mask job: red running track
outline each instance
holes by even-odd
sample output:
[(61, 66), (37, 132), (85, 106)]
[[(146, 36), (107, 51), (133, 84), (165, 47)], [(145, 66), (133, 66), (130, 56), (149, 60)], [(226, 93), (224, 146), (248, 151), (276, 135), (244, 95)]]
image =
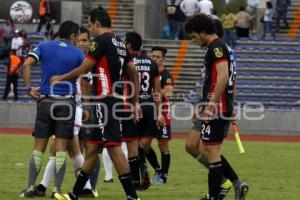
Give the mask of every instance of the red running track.
[[(269, 142), (300, 142), (300, 137), (298, 136), (276, 136), (258, 135), (240, 135), (242, 141), (250, 141)], [(32, 129), (24, 129), (6, 128), (0, 128), (0, 134), (7, 134), (26, 135), (31, 135), (32, 131)], [(186, 137), (187, 133), (181, 133), (173, 133), (172, 135), (173, 139), (183, 139)], [(232, 140), (233, 140), (233, 136), (231, 135), (229, 135), (227, 139)]]

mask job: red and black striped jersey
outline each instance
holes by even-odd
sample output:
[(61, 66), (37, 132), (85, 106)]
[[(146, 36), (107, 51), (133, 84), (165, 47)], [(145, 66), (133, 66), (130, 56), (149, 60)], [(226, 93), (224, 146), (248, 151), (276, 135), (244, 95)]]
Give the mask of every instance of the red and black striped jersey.
[(96, 37), (90, 46), (89, 51), (86, 57), (95, 63), (93, 70), (93, 82), (96, 95), (101, 96), (105, 96), (111, 94), (116, 89), (115, 87), (117, 82), (121, 81), (121, 76), (123, 72), (124, 68), (128, 63), (132, 61), (131, 57), (122, 40), (111, 33), (108, 32)]
[(146, 55), (142, 54), (135, 54), (137, 55), (132, 55), (133, 61), (139, 76), (140, 86), (140, 102), (151, 101), (153, 101), (153, 93), (154, 81), (157, 76), (158, 79), (159, 75), (159, 72), (157, 64), (150, 58)]
[[(162, 113), (164, 117), (166, 125), (171, 125), (171, 110), (170, 102), (167, 98), (163, 97), (162, 98)], [(170, 85), (174, 86), (174, 82), (171, 74), (167, 69), (163, 68), (160, 71), (160, 78), (161, 88), (163, 89), (165, 86)]]
[(216, 65), (221, 62), (226, 61), (228, 64), (228, 72), (229, 80), (225, 89), (223, 93), (220, 98), (220, 102), (218, 102), (218, 112), (226, 114), (231, 115), (233, 111), (233, 90), (235, 82), (234, 79), (233, 66), (230, 59), (230, 54), (227, 46), (221, 39), (216, 39), (210, 43), (208, 47), (206, 52), (204, 61), (205, 73), (205, 77), (204, 81), (203, 90), (202, 102), (208, 102), (210, 98), (212, 98), (214, 94), (215, 88), (217, 81), (217, 74)]

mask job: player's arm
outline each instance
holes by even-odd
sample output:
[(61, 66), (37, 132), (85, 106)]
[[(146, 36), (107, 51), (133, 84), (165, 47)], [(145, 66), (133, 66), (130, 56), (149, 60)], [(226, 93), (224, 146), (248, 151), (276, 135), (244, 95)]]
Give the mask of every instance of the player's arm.
[[(80, 81), (80, 85), (82, 96), (83, 105), (88, 104), (90, 100), (90, 96), (91, 88), (89, 82), (86, 78), (81, 78)], [(83, 112), (82, 121), (85, 122), (89, 119), (89, 111), (88, 106), (83, 106)]]
[(40, 95), (39, 88), (32, 88), (31, 85), (31, 68), (35, 65), (37, 64), (37, 60), (34, 58), (30, 56), (28, 56), (25, 61), (23, 67), (23, 77), (26, 88), (29, 95), (33, 98), (37, 100), (40, 99)]
[(126, 69), (126, 73), (128, 76), (130, 81), (133, 83), (134, 87), (133, 89), (134, 89), (133, 103), (134, 105), (139, 103), (139, 96), (140, 86), (138, 74), (136, 70), (135, 65), (134, 66), (133, 62), (128, 62)]
[(60, 76), (55, 76), (51, 77), (50, 82), (50, 83), (55, 84), (61, 81), (67, 81), (76, 79), (76, 78), (82, 74), (86, 73), (90, 70), (92, 69), (92, 68), (95, 64), (95, 62), (89, 59), (85, 58), (83, 62), (80, 66), (65, 74)]
[(204, 111), (203, 114), (203, 118), (205, 118), (207, 119), (213, 116), (215, 109), (216, 103), (218, 103), (226, 87), (229, 80), (228, 68), (228, 64), (229, 64), (227, 60), (224, 59), (217, 62), (215, 66), (217, 74), (217, 78), (216, 85), (211, 97), (210, 97), (208, 105), (206, 106)]
[(154, 101), (156, 106), (157, 120), (157, 126), (165, 125), (165, 124), (164, 118), (162, 114), (161, 103), (162, 105), (161, 90), (160, 77), (158, 76), (157, 75), (154, 79), (153, 91)]
[(141, 119), (143, 115), (139, 104), (139, 94), (140, 88), (139, 77), (134, 64), (132, 63), (134, 62), (128, 62), (127, 65), (126, 69), (126, 73), (128, 76), (130, 81), (133, 83), (134, 87), (133, 89), (134, 93), (132, 102), (134, 107), (134, 120), (135, 122), (139, 121), (140, 117)]
[(168, 99), (169, 99), (171, 98), (173, 94), (174, 86), (170, 84), (166, 85), (161, 89), (161, 92), (162, 96)]

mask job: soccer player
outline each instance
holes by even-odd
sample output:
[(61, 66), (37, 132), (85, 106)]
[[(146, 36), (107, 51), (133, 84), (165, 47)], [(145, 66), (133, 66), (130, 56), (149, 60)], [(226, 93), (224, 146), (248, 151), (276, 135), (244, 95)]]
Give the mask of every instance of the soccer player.
[[(115, 92), (113, 87), (121, 78), (122, 71), (125, 65), (130, 73), (134, 85), (138, 85), (138, 77), (134, 65), (128, 52), (123, 42), (111, 32), (111, 20), (106, 10), (99, 8), (92, 10), (89, 14), (88, 22), (91, 31), (95, 38), (91, 45), (88, 53), (82, 64), (74, 70), (64, 75), (52, 77), (51, 82), (57, 84), (62, 81), (67, 81), (76, 79), (79, 75), (83, 74), (92, 69), (96, 76), (93, 80), (94, 88), (93, 92), (96, 93), (94, 110), (92, 114), (96, 115), (95, 125), (98, 126), (91, 133), (87, 146), (86, 160), (73, 188), (73, 191), (68, 194), (61, 195), (57, 193), (55, 196), (57, 200), (72, 199), (77, 199), (80, 193), (87, 181), (94, 167), (98, 155), (99, 147), (104, 146), (108, 149), (109, 154), (113, 162), (128, 200), (137, 200), (138, 198), (131, 179), (129, 166), (121, 147), (121, 121), (113, 117), (114, 113), (114, 105), (122, 102), (123, 98)], [(139, 109), (137, 94), (133, 101), (135, 109)], [(139, 92), (135, 90), (135, 94)]]
[[(157, 65), (146, 55), (141, 53), (142, 37), (138, 33), (134, 32), (127, 32), (124, 41), (126, 46), (133, 57), (134, 63), (140, 79), (140, 100), (143, 116), (139, 122), (137, 126), (132, 119), (126, 120), (123, 121), (123, 138), (126, 142), (128, 147), (128, 158), (131, 169), (132, 176), (134, 185), (138, 189), (147, 189), (150, 185), (150, 180), (143, 180), (142, 186), (140, 180), (140, 172), (141, 162), (139, 157), (138, 146), (138, 141), (140, 136), (144, 134), (153, 134), (156, 126), (155, 119), (160, 120), (156, 117), (160, 117), (160, 111), (158, 110), (160, 105), (160, 97), (157, 98), (153, 97), (153, 94), (159, 94), (160, 90), (159, 73)], [(143, 175), (143, 179), (148, 179), (148, 174)], [(126, 113), (130, 115), (130, 111)], [(156, 112), (157, 116), (154, 116)], [(146, 172), (144, 169), (144, 173)]]
[[(73, 134), (75, 115), (75, 106), (76, 82), (72, 81), (67, 84), (63, 83), (53, 86), (50, 85), (50, 77), (54, 75), (61, 75), (74, 69), (83, 62), (84, 56), (80, 50), (74, 46), (76, 42), (79, 31), (79, 25), (71, 21), (65, 21), (60, 25), (58, 33), (59, 40), (40, 43), (33, 51), (28, 54), (24, 64), (24, 81), (28, 91), (29, 95), (37, 101), (37, 110), (34, 131), (35, 142), (32, 156), (29, 162), (29, 171), (27, 187), (20, 195), (20, 197), (34, 197), (34, 185), (42, 164), (42, 158), (47, 146), (48, 140), (51, 135), (55, 134), (56, 139), (55, 148), (56, 156), (55, 167), (55, 176), (56, 186), (60, 186), (63, 179), (66, 166), (66, 154), (68, 142), (73, 138)], [(41, 62), (41, 81), (39, 89), (31, 87), (31, 67), (39, 62)]]
[[(74, 135), (73, 139), (69, 142), (68, 147), (68, 151), (69, 155), (72, 160), (73, 167), (76, 175), (82, 167), (84, 162), (84, 158), (80, 149), (79, 141), (78, 136), (80, 129), (82, 125), (82, 120), (86, 121), (89, 115), (87, 110), (83, 111), (82, 106), (82, 99), (85, 101), (88, 99), (82, 98), (82, 93), (84, 97), (89, 95), (89, 81), (85, 77), (77, 81), (76, 109), (75, 119), (74, 126)], [(45, 170), (43, 178), (40, 184), (35, 188), (34, 192), (36, 196), (45, 196), (46, 190), (49, 184), (50, 180), (54, 178), (55, 164), (56, 160), (55, 153), (55, 137), (54, 137), (51, 144), (50, 153), (50, 157)], [(81, 27), (76, 44), (80, 49), (83, 53), (87, 53), (89, 46), (89, 42), (90, 38), (89, 33), (87, 29)], [(91, 187), (90, 181), (88, 181), (80, 197), (94, 197)], [(61, 183), (55, 187), (53, 192), (50, 198), (54, 198), (54, 194), (58, 191), (60, 191)]]
[(215, 28), (212, 19), (205, 15), (201, 14), (199, 15), (195, 15), (186, 22), (185, 26), (185, 30), (191, 37), (193, 41), (203, 47), (207, 47), (204, 64), (205, 70), (205, 77), (201, 100), (199, 104), (196, 105), (195, 112), (195, 116), (192, 134), (201, 134), (201, 141), (199, 145), (200, 152), (205, 154), (209, 164), (208, 184), (209, 186), (209, 196), (204, 197), (203, 199), (214, 200), (218, 200), (222, 199), (221, 193), (222, 176), (224, 176), (232, 182), (237, 191), (235, 197), (236, 200), (245, 199), (249, 189), (248, 185), (240, 181), (236, 173), (224, 156), (221, 155), (220, 150), (224, 137), (228, 129), (230, 121), (229, 120), (233, 113), (233, 93), (235, 83), (234, 78), (233, 66), (230, 59), (230, 54), (226, 44), (221, 40), (218, 37), (215, 32)]
[(158, 139), (158, 146), (160, 150), (161, 156), (161, 167), (160, 167), (155, 151), (151, 147), (147, 153), (146, 151), (146, 156), (148, 160), (154, 169), (156, 173), (152, 180), (153, 184), (161, 184), (167, 182), (167, 177), (170, 165), (170, 153), (168, 144), (171, 138), (171, 123), (170, 108), (170, 104), (169, 100), (173, 93), (174, 85), (173, 79), (171, 73), (164, 67), (164, 63), (167, 51), (165, 48), (158, 46), (152, 48), (151, 53), (151, 58), (156, 62), (159, 67), (160, 79), (161, 86), (162, 104), (163, 115), (166, 125), (156, 129), (154, 136)]

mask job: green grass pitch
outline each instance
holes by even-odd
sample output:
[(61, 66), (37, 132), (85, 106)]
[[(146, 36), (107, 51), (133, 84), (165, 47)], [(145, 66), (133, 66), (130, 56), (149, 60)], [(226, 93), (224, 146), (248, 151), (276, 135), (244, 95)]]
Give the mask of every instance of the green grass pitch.
[[(239, 155), (235, 142), (230, 141), (226, 141), (222, 149), (223, 153), (232, 164), (242, 180), (250, 184), (250, 189), (247, 200), (299, 200), (300, 172), (299, 168), (300, 158), (299, 154), (300, 150), (300, 143), (283, 143), (243, 142), (246, 152), (243, 156)], [(151, 186), (149, 190), (139, 193), (141, 200), (199, 200), (207, 191), (207, 171), (187, 154), (185, 153), (183, 140), (173, 140), (171, 143), (171, 166), (167, 185)], [(20, 199), (19, 194), (24, 188), (26, 184), (28, 171), (27, 164), (33, 147), (33, 140), (30, 136), (18, 135), (0, 135), (0, 200), (9, 200)], [(114, 183), (110, 184), (103, 183), (103, 177), (104, 171), (102, 167), (98, 188), (100, 199), (107, 200), (118, 200), (125, 199), (121, 186), (117, 180), (116, 175)], [(75, 179), (70, 162), (68, 167), (63, 185), (64, 192), (70, 191)], [(40, 181), (48, 156), (48, 152), (44, 157), (43, 166), (38, 181)], [(233, 189), (228, 196), (227, 199), (233, 199)], [(47, 194), (47, 200), (49, 196), (52, 190), (52, 183)], [(152, 146), (156, 146), (155, 142)]]

